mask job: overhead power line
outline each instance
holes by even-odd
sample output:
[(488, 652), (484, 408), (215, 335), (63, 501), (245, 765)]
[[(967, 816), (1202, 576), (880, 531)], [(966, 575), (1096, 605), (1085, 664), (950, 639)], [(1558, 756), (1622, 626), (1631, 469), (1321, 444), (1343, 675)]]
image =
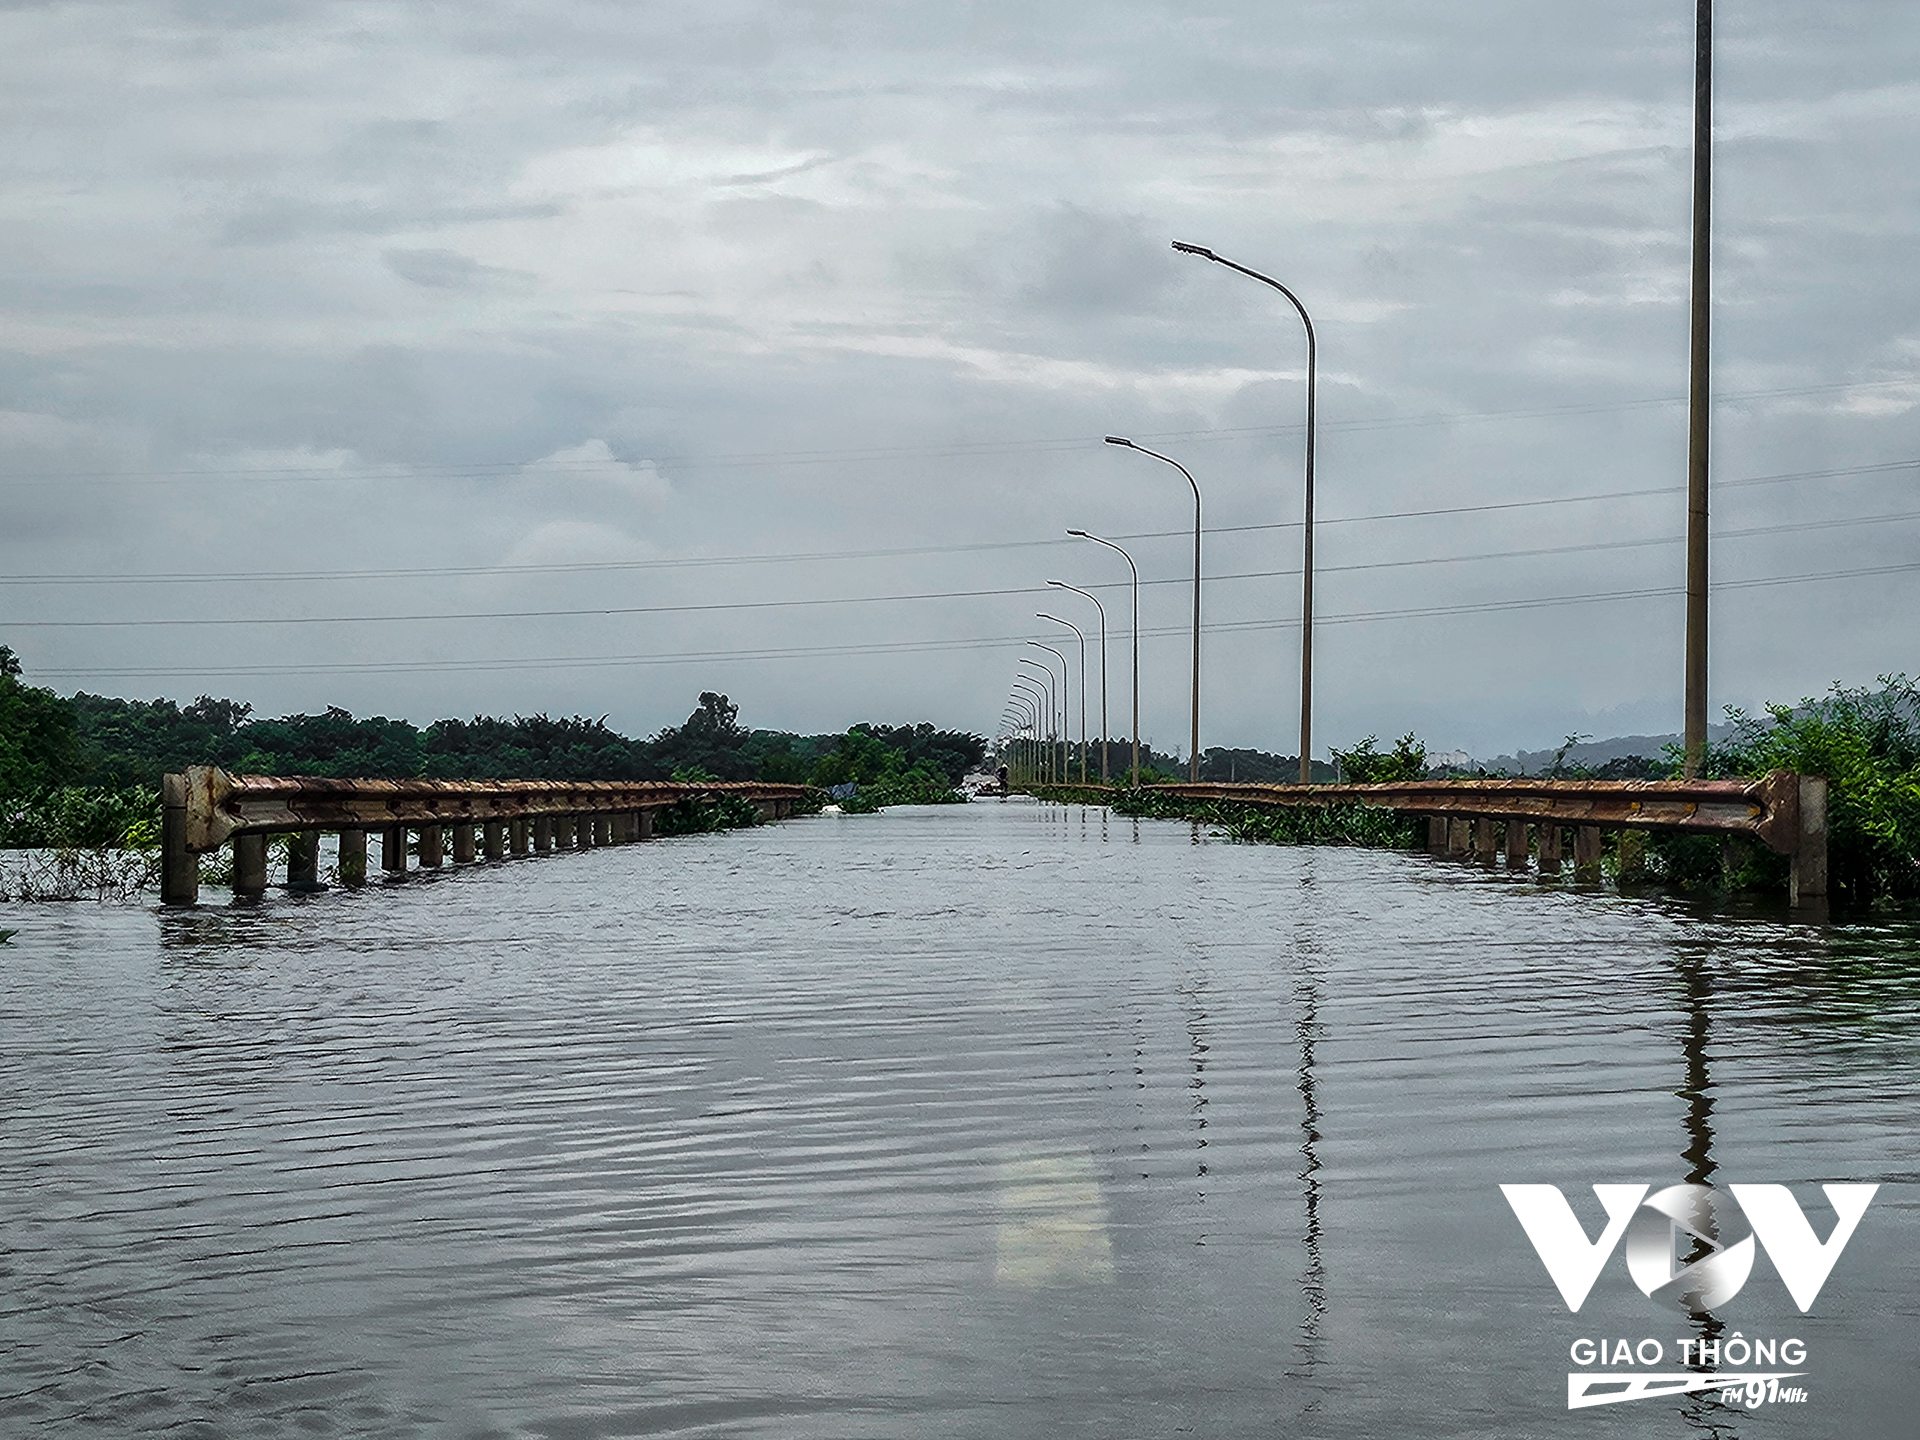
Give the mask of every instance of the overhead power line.
[[(166, 676), (231, 677), (282, 675), (445, 673), (551, 669), (584, 669), (728, 661), (756, 661), (999, 649), (1025, 646), (1028, 635), (716, 650), (617, 656), (535, 656), (489, 660), (434, 660), (202, 666), (174, 664), (130, 667), (37, 669), (35, 674), (49, 678), (125, 678), (158, 675)], [(1665, 586), (1316, 616), (1316, 624), (1344, 624), (1510, 612), (1676, 596), (1685, 592), (1683, 585)], [(1762, 588), (1919, 572), (1918, 562), (1791, 575), (1713, 582), (1714, 592)], [(1298, 619), (1278, 618), (1210, 623), (1202, 628), (1213, 634), (1298, 629)], [(1142, 637), (1186, 636), (1191, 631), (1183, 625), (1141, 628)]]
[[(139, 575), (114, 572), (0, 576), (0, 586), (82, 584), (86, 585), (268, 583), (524, 574), (605, 573), (802, 562), (827, 562), (1070, 547), (1079, 543), (1063, 538), (827, 551), (759, 553), (658, 558), (642, 560), (336, 570), (206, 573), (174, 572)], [(1316, 518), (1318, 527), (1495, 512), (1681, 494), (1685, 486), (1661, 486), (1483, 503)], [(1745, 488), (1828, 478), (1843, 478), (1920, 468), (1920, 458), (1716, 481), (1717, 489)], [(1300, 520), (1209, 527), (1205, 533), (1213, 536), (1300, 529)], [(1119, 533), (1115, 540), (1141, 540), (1189, 537), (1191, 530)], [(1820, 528), (1836, 524), (1869, 523), (1883, 516), (1860, 520), (1822, 521), (1781, 528)], [(1719, 535), (1757, 532), (1715, 532)]]
[[(30, 619), (4, 622), (15, 628), (76, 629), (402, 623), (711, 613), (1001, 597), (1047, 594), (1046, 586), (1013, 586), (949, 591), (608, 607), (603, 606), (523, 610), (402, 613), (377, 615), (154, 617), (130, 619)], [(1317, 573), (1330, 574), (1613, 551), (1682, 543), (1682, 535), (1590, 542), (1582, 544), (1322, 566)], [(1755, 527), (1720, 532), (1718, 538), (1729, 539), (1920, 519), (1920, 510), (1821, 522)], [(1207, 577), (1207, 583), (1297, 577), (1298, 568), (1229, 573)], [(1191, 576), (1142, 579), (1142, 587), (1191, 584)], [(1122, 589), (1122, 581), (1090, 585), (1094, 589)]]

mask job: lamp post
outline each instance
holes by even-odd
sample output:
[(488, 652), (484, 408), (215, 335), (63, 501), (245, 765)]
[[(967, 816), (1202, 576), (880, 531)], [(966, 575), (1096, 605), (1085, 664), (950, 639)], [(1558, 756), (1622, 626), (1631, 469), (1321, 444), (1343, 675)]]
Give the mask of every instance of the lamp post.
[[(1101, 701), (1102, 759), (1101, 773), (1103, 786), (1109, 782), (1108, 763), (1108, 719), (1106, 625), (1103, 606), (1096, 596), (1089, 591), (1050, 578), (1048, 585), (1080, 594), (1094, 603), (1100, 620), (1100, 645), (1102, 692)], [(1085, 669), (1083, 657), (1083, 699)]]
[(1040, 702), (1016, 680), (1014, 684), (1014, 705), (1020, 708), (1020, 727), (1018, 731), (1018, 754), (1015, 768), (1023, 784), (1033, 776), (1033, 728), (1041, 710)]
[(1086, 670), (1085, 635), (1070, 622), (1043, 612), (1036, 612), (1036, 618), (1041, 618), (1060, 624), (1073, 631), (1079, 640), (1082, 665), (1080, 762), (1081, 782), (1083, 786), (1087, 783)]
[(1041, 735), (1040, 720), (1045, 697), (1038, 683), (1025, 672), (1019, 672), (1014, 682), (1014, 693), (1030, 708), (1029, 725), (1032, 735), (1027, 758), (1030, 777), (1037, 780), (1043, 778), (1040, 773), (1040, 739)]
[[(1047, 727), (1051, 731), (1056, 711), (1054, 696), (1054, 677), (1050, 667), (1036, 660), (1023, 656), (1018, 658), (1018, 663), (1026, 665), (1042, 672), (1046, 677), (1045, 700), (1046, 707), (1045, 712)], [(1049, 781), (1051, 778), (1052, 758), (1052, 746), (1050, 740), (1047, 746), (1047, 767)]]
[(1170, 457), (1137, 445), (1129, 439), (1111, 435), (1105, 437), (1105, 443), (1131, 449), (1171, 465), (1187, 478), (1192, 489), (1195, 505), (1193, 577), (1191, 733), (1190, 779), (1197, 782), (1199, 778), (1200, 752), (1199, 710), (1200, 706), (1201, 540), (1201, 496), (1197, 483), (1186, 468)]
[(1307, 346), (1307, 389), (1301, 672), (1300, 784), (1310, 783), (1312, 679), (1313, 561), (1314, 484), (1317, 419), (1317, 340), (1309, 313), (1294, 292), (1278, 280), (1216, 254), (1205, 247), (1174, 241), (1174, 250), (1205, 258), (1278, 290), (1293, 305), (1305, 327)]
[(1685, 639), (1684, 774), (1690, 778), (1697, 776), (1705, 756), (1707, 722), (1708, 570), (1708, 500), (1710, 305), (1711, 100), (1712, 96), (1712, 0), (1697, 0), (1695, 73), (1688, 471), (1687, 594)]
[(1067, 714), (1070, 692), (1070, 667), (1065, 654), (1037, 641), (1029, 640), (1026, 643), (1042, 650), (1058, 659), (1062, 665), (1060, 699), (1060, 757), (1059, 780), (1064, 784), (1067, 780), (1067, 757), (1069, 740)]
[(1139, 692), (1139, 580), (1137, 570), (1129, 554), (1117, 544), (1082, 529), (1070, 529), (1065, 533), (1076, 538), (1086, 538), (1120, 554), (1129, 566), (1132, 579), (1131, 671), (1132, 675), (1132, 754), (1131, 787), (1137, 790), (1139, 786), (1140, 725)]

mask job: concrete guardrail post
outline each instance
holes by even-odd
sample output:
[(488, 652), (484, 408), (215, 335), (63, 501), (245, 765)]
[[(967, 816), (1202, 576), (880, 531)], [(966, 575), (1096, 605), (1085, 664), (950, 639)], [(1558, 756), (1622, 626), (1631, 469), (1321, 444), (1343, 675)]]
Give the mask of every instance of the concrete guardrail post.
[(240, 834), (232, 839), (233, 869), (233, 890), (236, 897), (259, 897), (267, 890), (267, 837), (262, 833)]
[(318, 867), (320, 835), (318, 831), (299, 831), (288, 836), (287, 888), (292, 891), (316, 892), (327, 888), (319, 882)]
[(1559, 874), (1562, 863), (1562, 827), (1556, 823), (1543, 823), (1538, 828), (1537, 850), (1538, 870), (1541, 875)]
[(1800, 776), (1799, 781), (1799, 820), (1797, 840), (1790, 859), (1789, 898), (1790, 906), (1812, 908), (1824, 904), (1828, 895), (1828, 782), (1824, 777)]
[(187, 780), (184, 774), (163, 775), (162, 793), (162, 904), (169, 906), (191, 906), (197, 904), (199, 891), (199, 856), (187, 848)]
[(367, 834), (365, 830), (354, 829), (338, 831), (338, 849), (336, 866), (341, 884), (347, 887), (359, 887), (365, 885), (367, 869)]
[(1601, 832), (1598, 826), (1582, 825), (1575, 828), (1574, 865), (1576, 880), (1592, 883), (1601, 878)]

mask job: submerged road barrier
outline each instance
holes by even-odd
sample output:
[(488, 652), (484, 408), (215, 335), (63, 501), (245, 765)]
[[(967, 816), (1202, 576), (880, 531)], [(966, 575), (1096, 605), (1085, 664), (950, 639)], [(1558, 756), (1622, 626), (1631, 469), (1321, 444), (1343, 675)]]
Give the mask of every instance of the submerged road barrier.
[(656, 811), (692, 799), (733, 797), (755, 805), (764, 819), (782, 819), (817, 792), (805, 785), (749, 782), (704, 782), (376, 780), (231, 775), (215, 767), (193, 767), (162, 777), (162, 903), (173, 907), (198, 903), (200, 856), (231, 844), (235, 896), (258, 896), (268, 888), (268, 836), (288, 835), (287, 886), (293, 890), (322, 890), (318, 869), (320, 833), (338, 832), (338, 882), (350, 887), (366, 883), (368, 834), (379, 836), (381, 868), (390, 875), (406, 872), (409, 831), (417, 836), (418, 865), (429, 870), (443, 865), (449, 830), (454, 864), (650, 840)]
[[(1790, 859), (1790, 903), (1797, 906), (1824, 902), (1827, 896), (1827, 779), (1779, 769), (1756, 780), (1659, 780), (1456, 779), (1320, 785), (1186, 782), (1151, 786), (1151, 794), (1271, 806), (1361, 805), (1427, 816), (1429, 849), (1489, 861), (1503, 851), (1508, 866), (1523, 868), (1532, 853), (1542, 873), (1557, 873), (1562, 865), (1564, 831), (1571, 829), (1575, 878), (1598, 880), (1604, 830), (1620, 831), (1619, 863), (1628, 879), (1644, 862), (1644, 831), (1659, 830), (1713, 834), (1755, 841)], [(1092, 785), (1049, 788), (1109, 795), (1114, 788)]]

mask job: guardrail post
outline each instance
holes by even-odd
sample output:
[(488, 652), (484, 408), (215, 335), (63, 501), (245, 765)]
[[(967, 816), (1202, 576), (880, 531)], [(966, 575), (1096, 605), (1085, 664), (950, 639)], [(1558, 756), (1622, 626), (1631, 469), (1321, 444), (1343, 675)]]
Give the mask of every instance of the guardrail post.
[(1822, 777), (1799, 776), (1799, 823), (1797, 840), (1791, 856), (1789, 888), (1790, 905), (1796, 907), (1818, 905), (1826, 900), (1828, 893), (1828, 780)]
[(1529, 846), (1527, 824), (1524, 819), (1507, 819), (1505, 826), (1505, 862), (1508, 869), (1525, 869), (1529, 858)]
[(187, 783), (185, 774), (167, 774), (162, 777), (162, 904), (166, 906), (191, 906), (197, 904), (199, 889), (199, 856), (187, 848)]
[(496, 820), (482, 822), (482, 853), (487, 861), (497, 861), (503, 858), (505, 852), (504, 835), (505, 826), (503, 822)]
[(318, 878), (319, 836), (318, 831), (299, 831), (288, 836), (288, 855), (287, 886), (289, 890), (311, 892), (325, 889)]
[(427, 825), (419, 828), (419, 862), (422, 868), (437, 868), (442, 865), (444, 858), (444, 831), (440, 825)]
[(390, 874), (404, 874), (407, 868), (407, 827), (400, 825), (392, 825), (382, 828), (381, 859), (383, 871)]
[(476, 858), (475, 827), (472, 823), (460, 823), (452, 826), (453, 848), (453, 858), (456, 863), (473, 864)]
[(1475, 817), (1473, 828), (1473, 838), (1474, 858), (1481, 863), (1491, 864), (1495, 854), (1495, 835), (1493, 818), (1488, 816)]
[(530, 821), (525, 818), (515, 818), (508, 823), (509, 846), (510, 853), (517, 857), (526, 855), (530, 847)]
[(1562, 827), (1556, 823), (1544, 823), (1538, 826), (1537, 856), (1539, 873), (1543, 875), (1558, 874), (1562, 864)]
[(232, 841), (233, 863), (233, 890), (236, 897), (257, 897), (263, 895), (267, 887), (267, 843), (265, 834), (252, 833), (235, 836)]
[(1640, 830), (1624, 829), (1619, 832), (1618, 850), (1619, 879), (1622, 884), (1637, 882), (1645, 877), (1646, 833)]
[(551, 817), (543, 815), (532, 818), (532, 843), (534, 852), (542, 854), (550, 853), (554, 844), (554, 825)]
[(348, 887), (359, 887), (365, 885), (367, 865), (367, 834), (363, 829), (341, 830), (338, 834), (338, 850), (336, 866), (341, 884)]
[(1583, 881), (1598, 881), (1601, 873), (1601, 832), (1598, 826), (1583, 825), (1575, 827), (1574, 861), (1575, 879)]

